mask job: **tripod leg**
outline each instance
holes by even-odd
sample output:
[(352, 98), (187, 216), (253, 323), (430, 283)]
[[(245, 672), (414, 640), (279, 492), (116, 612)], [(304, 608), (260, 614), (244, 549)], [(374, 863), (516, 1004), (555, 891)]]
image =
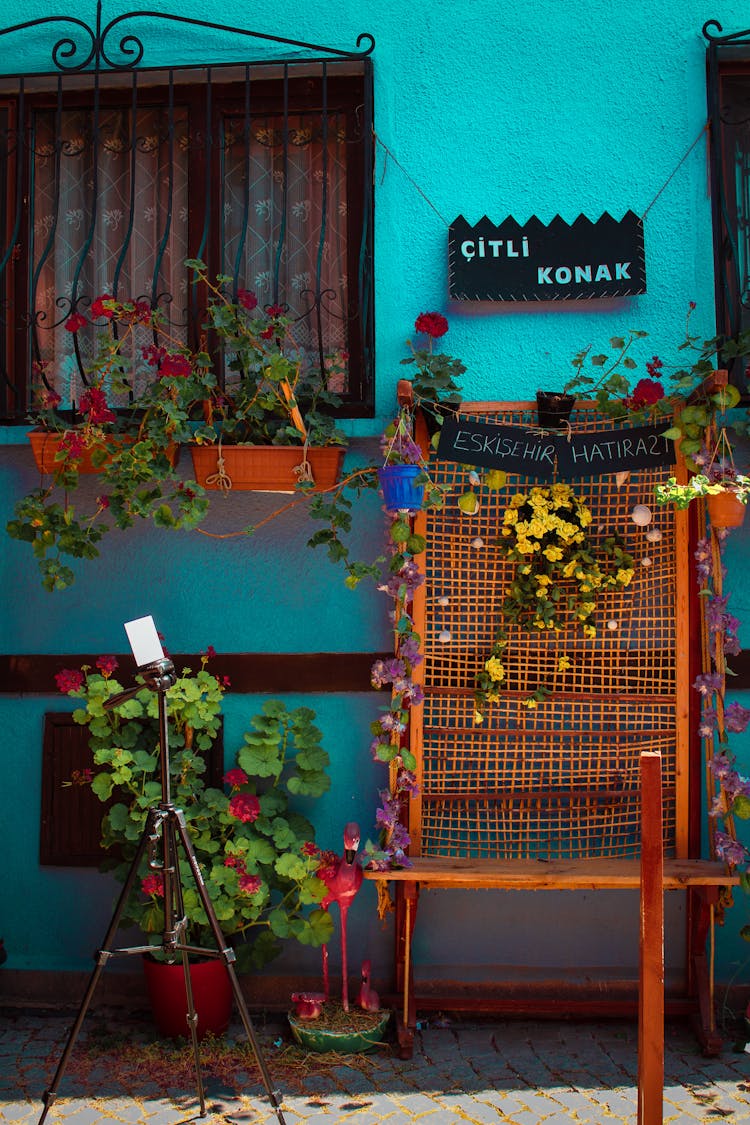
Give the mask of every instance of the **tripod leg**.
[(103, 969), (112, 954), (111, 946), (118, 929), (121, 916), (134, 884), (140, 862), (152, 831), (151, 826), (153, 822), (150, 816), (117, 903), (101, 947), (97, 952), (95, 959), (95, 966), (90, 976), (85, 993), (50, 1086), (43, 1094), (43, 1110), (37, 1125), (43, 1125), (49, 1109), (55, 1100), (58, 1088), (79, 1033)]
[(184, 816), (181, 810), (175, 809), (174, 813), (181, 842), (189, 865), (220, 956), (228, 972), (234, 996), (244, 1028), (252, 1047), (270, 1103), (275, 1112), (280, 1125), (286, 1125), (279, 1098), (273, 1087), (272, 1081), (264, 1060), (260, 1044), (254, 1029), (233, 963), (235, 959), (234, 950), (228, 946), (220, 927), (189, 837)]
[(197, 1032), (198, 1015), (195, 1008), (190, 971), (188, 952), (183, 948), (182, 953), (182, 961), (188, 1012), (187, 1013), (187, 1022), (189, 1026), (196, 1076), (196, 1083), (200, 1107), (200, 1115), (204, 1116), (206, 1112), (206, 1105), (199, 1046)]
[(163, 835), (163, 850), (165, 905), (165, 948), (173, 950), (180, 947), (187, 1007), (186, 1021), (189, 1028), (201, 1117), (206, 1113), (205, 1093), (197, 1031), (198, 1016), (195, 1006), (188, 952), (184, 945), (179, 944), (180, 938), (184, 938), (185, 915), (177, 849), (177, 839), (174, 829), (174, 817), (171, 811), (166, 820)]

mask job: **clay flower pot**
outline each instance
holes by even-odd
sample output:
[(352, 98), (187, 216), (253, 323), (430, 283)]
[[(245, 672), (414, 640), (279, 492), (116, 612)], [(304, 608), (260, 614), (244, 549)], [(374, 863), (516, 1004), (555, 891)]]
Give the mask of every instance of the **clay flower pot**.
[(720, 529), (725, 528), (735, 528), (741, 526), (745, 516), (746, 506), (730, 486), (717, 493), (706, 495), (706, 503), (708, 518), (712, 527)]

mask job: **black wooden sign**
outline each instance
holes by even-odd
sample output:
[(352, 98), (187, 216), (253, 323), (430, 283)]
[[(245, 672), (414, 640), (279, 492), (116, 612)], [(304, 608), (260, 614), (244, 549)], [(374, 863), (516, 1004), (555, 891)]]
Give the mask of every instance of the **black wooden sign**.
[(669, 424), (584, 433), (558, 433), (485, 423), (468, 419), (447, 418), (442, 425), (437, 454), (446, 460), (524, 475), (542, 481), (600, 475), (644, 468), (667, 466), (675, 463), (675, 444), (664, 436)]
[(451, 297), (458, 300), (537, 301), (620, 297), (646, 292), (646, 280), (643, 221), (632, 211), (628, 211), (620, 221), (616, 220), (606, 212), (595, 222), (580, 214), (570, 225), (558, 215), (547, 225), (535, 216), (522, 225), (510, 216), (497, 226), (485, 216), (472, 226), (461, 215), (451, 224), (449, 232), (449, 288)]

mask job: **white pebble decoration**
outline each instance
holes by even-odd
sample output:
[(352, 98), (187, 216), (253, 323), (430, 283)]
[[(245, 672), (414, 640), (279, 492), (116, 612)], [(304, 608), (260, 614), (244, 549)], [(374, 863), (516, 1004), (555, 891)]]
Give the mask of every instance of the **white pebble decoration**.
[(649, 568), (652, 564), (651, 557), (646, 556), (641, 559), (641, 566), (645, 568)]
[(644, 527), (651, 523), (652, 519), (652, 513), (650, 508), (645, 505), (637, 505), (632, 508), (631, 517), (632, 521), (638, 526)]
[(615, 619), (611, 619), (607, 621), (607, 628), (611, 631), (616, 631), (619, 627), (619, 621)]
[(471, 545), (473, 549), (480, 550), (485, 546), (484, 541), (481, 537), (477, 537), (472, 540)]
[(450, 604), (450, 600), (448, 596), (443, 595), (443, 596), (438, 597), (437, 601), (439, 606), (447, 606)]
[(654, 543), (662, 541), (662, 533), (660, 529), (656, 528), (650, 528), (646, 533), (646, 539), (650, 542)]
[(480, 479), (479, 474), (475, 471), (471, 471), (469, 474), (469, 480), (471, 484), (476, 486), (480, 483)]
[(450, 642), (452, 638), (449, 630), (445, 629), (439, 633), (438, 638), (439, 643), (446, 644)]

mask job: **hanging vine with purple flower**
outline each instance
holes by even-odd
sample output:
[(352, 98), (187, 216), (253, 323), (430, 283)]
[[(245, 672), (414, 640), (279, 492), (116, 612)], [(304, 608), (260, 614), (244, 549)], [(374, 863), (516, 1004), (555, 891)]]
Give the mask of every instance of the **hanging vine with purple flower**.
[[(735, 757), (730, 748), (729, 734), (743, 733), (750, 723), (750, 710), (736, 701), (726, 702), (727, 657), (740, 653), (738, 633), (739, 621), (728, 609), (729, 596), (723, 593), (723, 583), (726, 573), (722, 553), (728, 533), (725, 529), (710, 529), (709, 537), (699, 540), (694, 554), (698, 581), (704, 601), (704, 617), (707, 639), (704, 670), (696, 677), (693, 686), (701, 695), (702, 707), (698, 732), (706, 747), (709, 829), (712, 852), (731, 867), (740, 869), (740, 880), (744, 890), (750, 891), (750, 881), (747, 870), (750, 852), (737, 837), (734, 819), (750, 819), (750, 780), (737, 770)], [(750, 941), (750, 924), (740, 930), (742, 938)]]

